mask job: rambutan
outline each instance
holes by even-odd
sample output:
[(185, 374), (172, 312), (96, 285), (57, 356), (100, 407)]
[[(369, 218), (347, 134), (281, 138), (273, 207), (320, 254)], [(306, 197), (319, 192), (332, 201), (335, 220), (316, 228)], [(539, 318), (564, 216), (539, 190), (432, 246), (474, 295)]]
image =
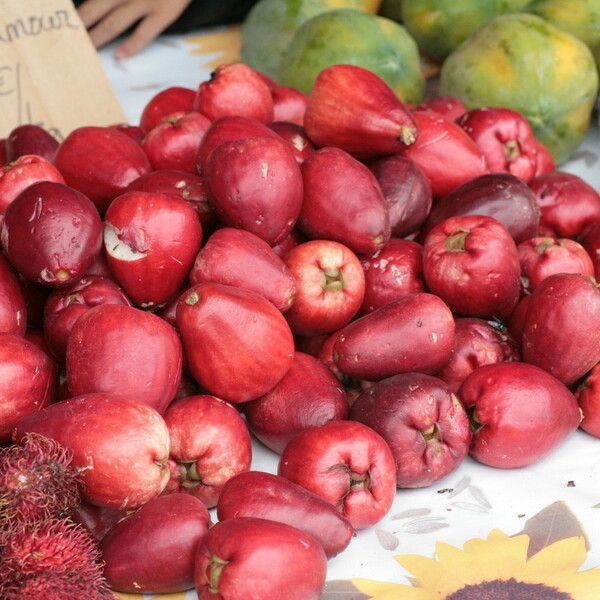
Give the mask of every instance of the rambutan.
[(7, 536), (0, 560), (0, 598), (9, 600), (71, 600), (71, 598), (96, 600), (115, 597), (109, 592), (103, 576), (99, 550), (93, 538), (83, 527), (65, 519), (52, 519), (28, 529), (18, 529)]
[(78, 471), (72, 464), (72, 453), (56, 441), (34, 433), (26, 434), (20, 444), (0, 449), (0, 546), (5, 536), (20, 527), (42, 522), (50, 518), (68, 516), (79, 503), (78, 480)]

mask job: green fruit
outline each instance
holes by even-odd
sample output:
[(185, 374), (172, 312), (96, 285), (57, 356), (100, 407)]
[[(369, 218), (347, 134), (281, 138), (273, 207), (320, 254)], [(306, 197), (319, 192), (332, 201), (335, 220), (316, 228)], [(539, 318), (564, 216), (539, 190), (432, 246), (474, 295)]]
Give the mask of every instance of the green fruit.
[(402, 0), (402, 19), (407, 29), (415, 39), (423, 52), (436, 61), (441, 62), (457, 47), (473, 33), (495, 17), (511, 12), (516, 12), (525, 8), (532, 0)]
[(291, 41), (295, 33), (302, 24), (311, 18), (324, 12), (344, 8), (361, 10), (365, 9), (365, 0), (261, 0), (252, 8), (245, 21), (242, 28), (242, 46), (241, 53), (243, 61), (250, 66), (263, 72), (271, 77), (276, 78), (281, 57)]
[(305, 93), (310, 93), (314, 82), (321, 70), (335, 64), (351, 64), (371, 70), (385, 80), (400, 98), (406, 102), (418, 104), (423, 98), (425, 85), (416, 44), (403, 27), (388, 19), (350, 10), (338, 10), (322, 14), (308, 21), (299, 29), (283, 57), (280, 70), (280, 83), (298, 88)]
[(538, 0), (533, 3), (529, 10), (558, 27), (576, 36), (590, 47), (596, 57), (597, 65), (600, 54), (600, 0)]
[(565, 161), (581, 141), (587, 130), (598, 88), (598, 75), (592, 54), (586, 45), (576, 38), (534, 15), (509, 15), (495, 19), (478, 31), (449, 56), (443, 66), (441, 74), (440, 94), (459, 97), (469, 108), (488, 106), (512, 108), (524, 114), (532, 125), (536, 135), (549, 149), (558, 163)]

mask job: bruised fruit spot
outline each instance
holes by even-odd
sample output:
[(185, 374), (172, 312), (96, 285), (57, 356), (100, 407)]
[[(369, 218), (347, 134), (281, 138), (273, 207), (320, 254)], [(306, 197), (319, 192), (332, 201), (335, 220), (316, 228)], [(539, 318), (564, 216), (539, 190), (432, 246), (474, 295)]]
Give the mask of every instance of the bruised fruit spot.
[(453, 235), (448, 236), (445, 242), (446, 249), (452, 252), (461, 252), (465, 250), (465, 244), (469, 231), (464, 229), (457, 229), (451, 234)]
[(200, 300), (200, 295), (199, 293), (194, 291), (194, 292), (190, 293), (188, 297), (186, 298), (185, 303), (189, 305), (193, 305), (197, 304)]
[(147, 257), (147, 251), (142, 251), (134, 247), (133, 243), (127, 243), (120, 235), (121, 232), (111, 224), (107, 222), (104, 228), (104, 242), (107, 253), (112, 257), (120, 261), (133, 262)]
[(218, 586), (220, 577), (224, 568), (229, 562), (221, 559), (215, 555), (211, 555), (210, 561), (206, 569), (206, 578), (208, 582), (209, 592), (216, 595), (218, 592)]
[(519, 144), (517, 140), (510, 140), (504, 144), (504, 148), (505, 156), (508, 161), (511, 161), (519, 157), (521, 153)]

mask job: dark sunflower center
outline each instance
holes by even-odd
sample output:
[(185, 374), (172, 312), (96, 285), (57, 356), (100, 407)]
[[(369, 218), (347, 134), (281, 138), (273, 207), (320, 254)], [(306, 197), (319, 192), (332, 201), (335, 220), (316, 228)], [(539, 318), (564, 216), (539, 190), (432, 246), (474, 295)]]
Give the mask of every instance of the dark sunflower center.
[(495, 580), (466, 586), (446, 597), (445, 600), (574, 600), (570, 594), (563, 592), (551, 587), (541, 584), (535, 584), (520, 582), (512, 578), (504, 581), (500, 580)]

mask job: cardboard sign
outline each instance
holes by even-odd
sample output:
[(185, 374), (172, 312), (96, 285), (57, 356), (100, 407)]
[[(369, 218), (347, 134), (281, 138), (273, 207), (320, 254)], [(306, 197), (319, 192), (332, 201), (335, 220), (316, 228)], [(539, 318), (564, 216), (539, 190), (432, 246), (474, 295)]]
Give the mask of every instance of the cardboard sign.
[(108, 125), (125, 121), (125, 116), (112, 90), (96, 52), (71, 0), (0, 0), (0, 138), (6, 137), (12, 129), (21, 124), (34, 123), (43, 126), (61, 140), (75, 128), (86, 125)]

